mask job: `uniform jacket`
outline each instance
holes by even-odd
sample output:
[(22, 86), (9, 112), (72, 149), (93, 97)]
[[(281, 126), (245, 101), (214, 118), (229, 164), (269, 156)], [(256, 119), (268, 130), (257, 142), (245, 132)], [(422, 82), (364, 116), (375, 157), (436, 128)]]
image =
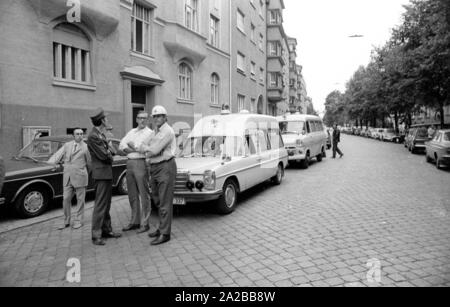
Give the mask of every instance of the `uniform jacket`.
[(72, 141), (65, 144), (57, 153), (54, 158), (56, 163), (60, 162), (60, 161), (64, 163), (63, 186), (68, 186), (69, 182), (74, 188), (78, 188), (87, 187), (89, 178), (88, 175), (88, 168), (91, 164), (91, 157), (87, 145), (83, 141), (78, 144), (76, 151), (74, 151), (75, 141)]
[(92, 166), (91, 168), (93, 180), (112, 180), (113, 178), (112, 166), (113, 160), (113, 152), (109, 147), (108, 142), (105, 135), (98, 130), (95, 126), (89, 135), (87, 142), (92, 161)]
[(332, 137), (333, 143), (340, 143), (340, 131), (336, 129), (337, 130), (333, 130), (333, 134)]

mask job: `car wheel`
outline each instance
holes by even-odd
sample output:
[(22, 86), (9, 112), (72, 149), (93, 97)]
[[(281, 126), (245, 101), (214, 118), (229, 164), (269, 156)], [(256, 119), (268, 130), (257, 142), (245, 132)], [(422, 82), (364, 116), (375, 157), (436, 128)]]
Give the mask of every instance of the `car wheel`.
[(123, 195), (128, 195), (128, 191), (126, 175), (125, 173), (120, 180), (118, 186), (117, 185), (117, 190), (118, 194)]
[(432, 160), (429, 156), (427, 152), (426, 154), (426, 161), (427, 163), (431, 163), (432, 161)]
[(414, 146), (413, 146), (410, 151), (411, 151), (412, 154), (415, 154), (416, 152), (416, 150)]
[(217, 210), (220, 214), (224, 214), (224, 215), (232, 213), (235, 210), (237, 202), (238, 195), (238, 191), (237, 186), (234, 180), (233, 180), (228, 179), (225, 183), (223, 187), (223, 190), (222, 195), (219, 199), (217, 203)]
[(320, 155), (319, 153), (318, 157), (317, 155), (316, 158), (318, 162), (322, 162), (323, 159), (326, 155), (324, 150), (322, 147), (322, 151)]
[(23, 218), (29, 218), (36, 217), (42, 214), (47, 209), (49, 202), (49, 194), (46, 190), (41, 187), (37, 186), (32, 186), (27, 188), (23, 191), (21, 193), (15, 202), (15, 208), (18, 214)]
[(284, 172), (283, 165), (279, 163), (276, 175), (272, 178), (272, 182), (276, 185), (280, 185), (282, 182), (284, 176)]
[(305, 159), (301, 161), (301, 168), (304, 169), (308, 169), (309, 167), (310, 161), (310, 157), (308, 152)]

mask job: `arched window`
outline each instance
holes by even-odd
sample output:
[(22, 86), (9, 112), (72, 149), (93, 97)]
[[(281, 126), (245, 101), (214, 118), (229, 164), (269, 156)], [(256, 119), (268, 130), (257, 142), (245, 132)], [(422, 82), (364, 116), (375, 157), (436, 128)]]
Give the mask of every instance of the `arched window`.
[(67, 23), (61, 23), (54, 28), (53, 39), (54, 78), (58, 80), (75, 82), (80, 83), (92, 83), (90, 41), (88, 37), (81, 29), (74, 25)]
[(178, 76), (179, 78), (179, 98), (187, 100), (192, 100), (193, 97), (192, 92), (192, 71), (190, 67), (186, 64), (182, 62), (179, 66)]
[(214, 72), (211, 76), (211, 104), (214, 105), (219, 105), (220, 103), (220, 94), (219, 96), (220, 90), (220, 80), (219, 76), (215, 73)]

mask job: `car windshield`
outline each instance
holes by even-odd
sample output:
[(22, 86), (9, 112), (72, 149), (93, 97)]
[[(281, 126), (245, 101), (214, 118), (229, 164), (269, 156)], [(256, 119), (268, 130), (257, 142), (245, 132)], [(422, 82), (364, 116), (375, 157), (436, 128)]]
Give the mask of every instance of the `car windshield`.
[(204, 136), (202, 137), (194, 137), (188, 138), (185, 142), (181, 151), (177, 156), (181, 158), (198, 157), (216, 157), (220, 158), (229, 157), (235, 157), (244, 156), (245, 150), (243, 139), (241, 137), (231, 136)]
[(285, 122), (280, 122), (279, 126), (282, 134), (300, 134), (304, 132), (305, 130), (305, 122), (301, 121), (283, 121)]
[(445, 132), (447, 133), (444, 133), (443, 137), (443, 141), (450, 141), (450, 132)]
[(420, 129), (419, 129), (417, 133), (417, 137), (428, 137), (428, 132), (426, 128), (422, 128)]
[(46, 162), (63, 146), (63, 142), (51, 141), (43, 141), (38, 139), (33, 141), (27, 146), (22, 150), (20, 152), (16, 157), (18, 159), (30, 159), (36, 162)]

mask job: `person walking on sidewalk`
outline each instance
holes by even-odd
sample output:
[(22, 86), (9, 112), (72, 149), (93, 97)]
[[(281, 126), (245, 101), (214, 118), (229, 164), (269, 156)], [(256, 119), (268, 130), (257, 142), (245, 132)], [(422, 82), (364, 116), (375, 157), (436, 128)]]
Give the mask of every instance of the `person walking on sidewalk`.
[(92, 238), (93, 244), (102, 246), (106, 244), (103, 239), (108, 238), (118, 238), (122, 235), (113, 232), (112, 227), (110, 212), (112, 196), (112, 183), (113, 175), (112, 168), (114, 149), (110, 146), (104, 133), (106, 127), (108, 127), (108, 120), (102, 108), (99, 108), (92, 114), (91, 119), (94, 127), (88, 138), (88, 146), (92, 161), (92, 176), (95, 182), (95, 189), (96, 193), (94, 209), (92, 217)]
[(341, 159), (344, 155), (339, 148), (338, 145), (340, 142), (340, 132), (337, 126), (337, 124), (334, 124), (332, 137), (333, 149), (333, 159), (337, 158), (336, 157), (336, 154), (337, 152), (340, 156)]
[(76, 193), (77, 201), (76, 218), (74, 222), (73, 228), (78, 229), (83, 226), (86, 191), (88, 184), (88, 167), (90, 167), (91, 161), (91, 157), (87, 145), (83, 140), (84, 132), (81, 128), (75, 128), (73, 132), (74, 140), (65, 144), (48, 163), (58, 163), (63, 162), (64, 166), (63, 181), (63, 195), (64, 223), (59, 229), (61, 230), (70, 227), (71, 223), (71, 215), (72, 199)]
[[(177, 171), (177, 166), (175, 160), (176, 141), (174, 130), (167, 124), (167, 112), (165, 108), (161, 106), (155, 106), (152, 113), (156, 129), (152, 134), (148, 144), (144, 144), (137, 150), (146, 154), (150, 168), (152, 196), (153, 202), (158, 209), (159, 213), (159, 226), (157, 230), (149, 234), (149, 238), (155, 238), (150, 245), (158, 245), (170, 241), (171, 237), (171, 228), (173, 213), (173, 208), (174, 188)], [(133, 144), (129, 144), (133, 147)]]
[(149, 225), (151, 210), (149, 187), (149, 174), (146, 167), (145, 154), (139, 152), (129, 147), (129, 143), (138, 148), (143, 144), (148, 142), (153, 131), (147, 127), (149, 114), (142, 110), (137, 116), (137, 121), (138, 127), (130, 131), (122, 140), (118, 149), (125, 153), (128, 159), (127, 164), (127, 170), (126, 177), (129, 201), (131, 208), (131, 220), (129, 225), (123, 229), (124, 232), (139, 229), (138, 234), (149, 231), (150, 227)]

